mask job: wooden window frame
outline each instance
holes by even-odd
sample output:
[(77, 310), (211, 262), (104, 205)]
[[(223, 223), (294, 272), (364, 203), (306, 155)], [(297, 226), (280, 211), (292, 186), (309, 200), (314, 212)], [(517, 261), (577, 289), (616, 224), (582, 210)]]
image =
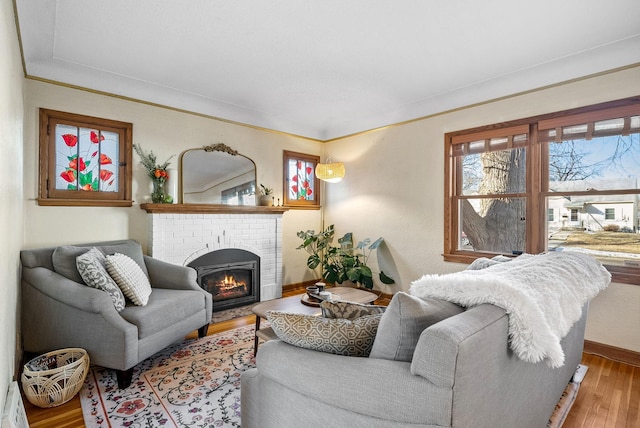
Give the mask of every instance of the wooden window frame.
[[(109, 206), (128, 207), (132, 206), (132, 133), (133, 125), (130, 123), (40, 108), (39, 114), (39, 196), (37, 200), (39, 205), (48, 206)], [(118, 159), (113, 161), (117, 165), (118, 173), (118, 192), (98, 192), (67, 190), (57, 190), (53, 188), (56, 179), (55, 132), (55, 124), (61, 124), (109, 131), (118, 133), (119, 137)]]
[[(283, 153), (283, 206), (295, 209), (320, 209), (321, 193), (321, 186), (320, 181), (315, 174), (315, 168), (320, 162), (320, 157), (315, 155), (308, 154), (284, 150)], [(314, 186), (315, 192), (313, 200), (299, 200), (289, 198), (289, 169), (289, 162), (292, 160), (299, 160), (312, 163), (313, 167)]]
[[(547, 211), (545, 201), (550, 194), (547, 187), (549, 172), (542, 162), (546, 155), (546, 145), (541, 142), (549, 141), (549, 135), (538, 138), (539, 129), (558, 129), (562, 126), (568, 126), (592, 120), (600, 120), (632, 114), (637, 115), (640, 111), (640, 95), (627, 98), (588, 106), (464, 130), (446, 133), (444, 139), (445, 184), (444, 189), (444, 246), (443, 259), (450, 262), (469, 263), (480, 257), (492, 257), (497, 254), (458, 249), (459, 228), (458, 204), (460, 193), (461, 172), (455, 165), (455, 153), (461, 154), (456, 145), (466, 141), (476, 141), (468, 136), (497, 136), (507, 128), (525, 126), (529, 128), (529, 141), (527, 145), (526, 163), (527, 187), (526, 192), (517, 196), (527, 198), (526, 252), (535, 253), (545, 252), (547, 243), (545, 238)], [(640, 267), (605, 265), (612, 275), (612, 281), (640, 285)], [(578, 192), (582, 195), (588, 195), (593, 192)], [(624, 189), (621, 193), (630, 193)]]

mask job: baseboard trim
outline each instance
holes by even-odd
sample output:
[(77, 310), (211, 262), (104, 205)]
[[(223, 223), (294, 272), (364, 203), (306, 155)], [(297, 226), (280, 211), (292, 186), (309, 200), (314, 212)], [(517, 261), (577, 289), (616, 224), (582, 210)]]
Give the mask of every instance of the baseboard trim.
[(307, 286), (311, 286), (320, 281), (319, 279), (314, 279), (316, 280), (311, 280), (298, 283), (294, 283), (285, 285), (283, 285), (283, 292), (286, 292), (298, 290), (305, 290)]
[(640, 366), (640, 352), (633, 351), (626, 349), (617, 347), (588, 340), (584, 340), (584, 353), (599, 355), (609, 359), (636, 366)]

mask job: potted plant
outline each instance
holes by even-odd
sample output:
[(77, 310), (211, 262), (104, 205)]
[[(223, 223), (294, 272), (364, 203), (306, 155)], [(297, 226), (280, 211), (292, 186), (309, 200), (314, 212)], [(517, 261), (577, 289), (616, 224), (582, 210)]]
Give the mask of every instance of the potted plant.
[[(383, 238), (381, 237), (372, 242), (369, 238), (359, 241), (357, 245), (353, 247), (353, 236), (351, 232), (338, 239), (339, 246), (331, 246), (335, 233), (333, 224), (326, 229), (316, 234), (313, 230), (297, 232), (297, 236), (304, 241), (296, 249), (304, 249), (310, 254), (307, 260), (307, 265), (310, 269), (314, 270), (320, 266), (322, 270), (322, 279), (328, 283), (341, 283), (348, 280), (360, 287), (373, 289), (373, 272), (367, 264), (372, 252), (382, 244)], [(396, 282), (381, 271), (378, 276), (381, 282), (385, 284), (392, 284)]]
[(263, 184), (260, 184), (260, 190), (259, 205), (262, 206), (272, 206), (273, 204), (273, 199), (272, 192), (273, 194), (273, 189), (269, 187), (267, 187)]

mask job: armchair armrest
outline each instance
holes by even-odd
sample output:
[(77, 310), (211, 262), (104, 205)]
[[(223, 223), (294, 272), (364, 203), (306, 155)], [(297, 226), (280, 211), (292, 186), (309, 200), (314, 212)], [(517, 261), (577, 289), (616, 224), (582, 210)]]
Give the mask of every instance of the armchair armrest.
[(155, 288), (188, 290), (203, 291), (201, 287), (197, 284), (197, 272), (192, 268), (172, 264), (146, 255), (144, 255), (144, 259), (149, 275), (151, 285)]
[(111, 312), (115, 315), (117, 312), (109, 295), (103, 291), (80, 284), (44, 267), (36, 267), (34, 268), (23, 268), (22, 273), (22, 280), (28, 283), (35, 289), (49, 298), (72, 307), (83, 311), (92, 313)]

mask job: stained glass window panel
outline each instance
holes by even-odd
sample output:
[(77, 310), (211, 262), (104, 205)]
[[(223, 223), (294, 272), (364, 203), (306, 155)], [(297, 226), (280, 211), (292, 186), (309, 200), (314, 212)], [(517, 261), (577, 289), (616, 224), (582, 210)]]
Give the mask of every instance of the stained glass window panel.
[(288, 192), (289, 199), (294, 200), (301, 200), (312, 201), (315, 197), (315, 188), (314, 163), (302, 160), (290, 159), (289, 164), (287, 169), (289, 173), (288, 181), (289, 185)]
[(114, 132), (60, 124), (56, 124), (55, 139), (56, 155), (56, 190), (68, 190), (110, 192), (118, 192), (118, 163), (120, 142), (118, 133)]

